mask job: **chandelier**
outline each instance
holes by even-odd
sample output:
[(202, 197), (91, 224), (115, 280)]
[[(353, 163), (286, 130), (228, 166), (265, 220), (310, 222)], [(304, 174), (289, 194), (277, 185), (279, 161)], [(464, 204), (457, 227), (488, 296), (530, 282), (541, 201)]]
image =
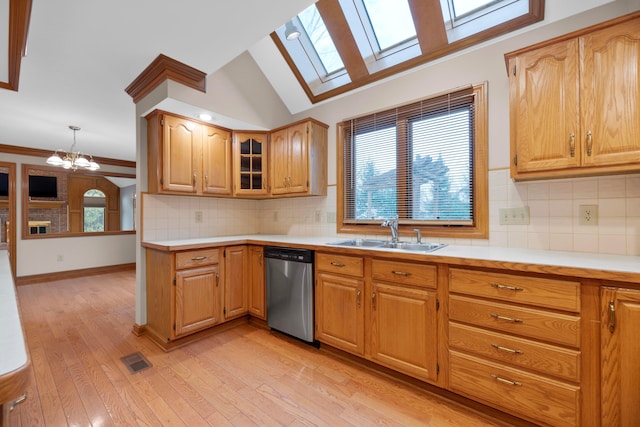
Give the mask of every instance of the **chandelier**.
[(71, 125), (69, 127), (73, 132), (73, 143), (69, 151), (58, 150), (51, 156), (47, 159), (46, 163), (55, 166), (61, 166), (65, 169), (71, 169), (75, 171), (79, 168), (85, 169), (93, 171), (97, 170), (100, 168), (99, 164), (94, 161), (91, 155), (88, 155), (89, 159), (79, 151), (74, 151), (76, 144), (76, 132), (80, 130), (80, 127)]

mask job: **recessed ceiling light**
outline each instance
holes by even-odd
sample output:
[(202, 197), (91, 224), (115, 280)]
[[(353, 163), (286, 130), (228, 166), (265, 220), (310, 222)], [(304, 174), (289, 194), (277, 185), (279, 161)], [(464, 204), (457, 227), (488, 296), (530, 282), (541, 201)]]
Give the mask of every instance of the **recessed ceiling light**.
[(208, 121), (212, 119), (212, 116), (210, 114), (204, 113), (202, 113), (197, 116), (202, 120), (207, 121)]

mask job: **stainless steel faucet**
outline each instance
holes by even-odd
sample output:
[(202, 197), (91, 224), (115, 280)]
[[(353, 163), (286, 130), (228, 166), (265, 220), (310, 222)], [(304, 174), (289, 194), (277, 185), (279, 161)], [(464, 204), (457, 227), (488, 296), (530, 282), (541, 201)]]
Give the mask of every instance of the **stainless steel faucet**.
[(390, 228), (392, 237), (392, 243), (397, 243), (398, 241), (398, 218), (397, 215), (395, 219), (386, 219), (382, 222), (381, 226)]
[(420, 244), (422, 239), (421, 230), (416, 228), (417, 229), (413, 229), (417, 236), (417, 243)]

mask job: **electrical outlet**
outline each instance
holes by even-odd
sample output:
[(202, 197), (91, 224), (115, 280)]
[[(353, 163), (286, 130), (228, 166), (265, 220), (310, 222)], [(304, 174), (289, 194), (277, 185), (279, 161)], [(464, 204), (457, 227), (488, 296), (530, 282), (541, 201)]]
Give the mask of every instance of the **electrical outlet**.
[(579, 205), (579, 225), (598, 225), (598, 205)]
[(195, 223), (202, 223), (203, 219), (203, 212), (201, 211), (195, 211)]
[(503, 208), (499, 209), (499, 221), (500, 225), (528, 225), (530, 222), (530, 214), (528, 205), (523, 207), (513, 208)]
[(314, 219), (315, 223), (320, 223), (321, 219), (321, 212), (320, 210), (316, 210), (314, 215)]

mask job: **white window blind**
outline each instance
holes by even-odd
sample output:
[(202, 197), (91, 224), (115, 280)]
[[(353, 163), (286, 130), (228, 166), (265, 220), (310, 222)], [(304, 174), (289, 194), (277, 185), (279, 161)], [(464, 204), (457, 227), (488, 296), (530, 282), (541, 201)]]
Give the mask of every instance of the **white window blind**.
[(450, 225), (474, 225), (473, 199), (474, 195), (473, 168), (474, 132), (474, 95), (472, 87), (451, 93), (350, 120), (341, 124), (343, 130), (344, 162), (343, 199), (344, 223), (377, 223), (386, 218), (398, 217), (401, 224)]

